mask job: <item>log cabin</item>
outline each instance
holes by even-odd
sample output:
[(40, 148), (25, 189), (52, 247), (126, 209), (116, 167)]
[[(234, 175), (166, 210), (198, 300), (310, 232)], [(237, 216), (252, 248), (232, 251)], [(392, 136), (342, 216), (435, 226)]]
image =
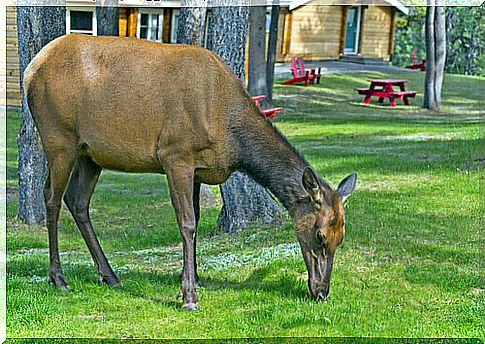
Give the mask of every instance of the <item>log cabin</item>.
[[(352, 58), (357, 62), (368, 57), (389, 61), (393, 50), (395, 26), (397, 13), (408, 14), (408, 9), (397, 0), (280, 0), (280, 13), (278, 25), (277, 62), (288, 62), (293, 57), (301, 56), (308, 60), (316, 60)], [(119, 37), (137, 37), (164, 43), (175, 43), (177, 39), (177, 31), (180, 8), (180, 0), (119, 0), (120, 5), (119, 22)], [(6, 47), (7, 57), (6, 76), (7, 106), (21, 106), (20, 92), (16, 13), (16, 9), (12, 0), (8, 0), (6, 12)], [(92, 0), (67, 0), (66, 21), (66, 33), (82, 33), (92, 35), (97, 35), (97, 26), (95, 8)], [(209, 7), (206, 27), (211, 23), (211, 12)], [(269, 11), (268, 9), (267, 31), (269, 32)], [(210, 43), (207, 39), (205, 44), (210, 47)], [(2, 74), (6, 72), (2, 67)]]

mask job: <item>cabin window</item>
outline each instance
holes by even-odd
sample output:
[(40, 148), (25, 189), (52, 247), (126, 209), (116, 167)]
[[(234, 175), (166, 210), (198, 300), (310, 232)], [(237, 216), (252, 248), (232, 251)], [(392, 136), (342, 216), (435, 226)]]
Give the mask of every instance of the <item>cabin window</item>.
[(171, 35), (170, 42), (173, 43), (177, 43), (177, 35), (179, 19), (180, 14), (180, 10), (176, 9), (172, 11), (171, 30)]
[(265, 30), (268, 35), (270, 32), (271, 16), (271, 12), (269, 11), (267, 11), (266, 15), (265, 26), (266, 26)]
[(161, 42), (162, 38), (162, 32), (163, 14), (159, 11), (147, 9), (141, 9), (138, 15), (137, 37), (157, 42)]
[(91, 35), (95, 36), (97, 33), (97, 24), (96, 19), (95, 8), (80, 7), (82, 8), (68, 8), (66, 12), (66, 33), (77, 33)]

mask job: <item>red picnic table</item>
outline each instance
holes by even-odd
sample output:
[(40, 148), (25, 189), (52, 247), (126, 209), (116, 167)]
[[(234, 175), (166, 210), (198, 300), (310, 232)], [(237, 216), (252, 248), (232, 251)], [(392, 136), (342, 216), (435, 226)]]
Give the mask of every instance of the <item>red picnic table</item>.
[[(372, 96), (379, 97), (378, 103), (383, 103), (384, 98), (389, 98), (391, 108), (396, 106), (395, 99), (403, 99), (405, 105), (409, 105), (408, 98), (415, 98), (417, 91), (406, 91), (405, 86), (407, 80), (393, 79), (370, 79), (370, 88), (356, 88), (355, 90), (360, 94), (366, 95), (363, 101), (364, 104), (369, 104)], [(398, 86), (400, 91), (394, 91), (393, 86)]]

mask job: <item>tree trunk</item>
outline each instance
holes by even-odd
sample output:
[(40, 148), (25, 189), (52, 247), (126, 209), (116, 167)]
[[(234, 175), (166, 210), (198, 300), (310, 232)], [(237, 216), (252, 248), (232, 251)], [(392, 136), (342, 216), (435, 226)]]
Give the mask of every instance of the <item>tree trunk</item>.
[(225, 1), (225, 6), (214, 7), (212, 11), (212, 23), (210, 31), (211, 50), (218, 54), (222, 58), (223, 58), (241, 80), (244, 80), (244, 64), (246, 41), (248, 27), (249, 7), (237, 5), (241, 2), (237, 0)]
[(266, 83), (267, 89), (267, 99), (270, 104), (273, 98), (273, 94), (274, 72), (277, 46), (278, 30), (278, 26), (280, 6), (277, 4), (279, 0), (275, 0), (275, 3), (272, 7), (271, 14), (270, 29), (268, 41), (268, 47), (266, 69), (266, 77), (267, 79)]
[(436, 110), (435, 95), (435, 88), (434, 84), (435, 80), (435, 44), (434, 21), (435, 13), (434, 0), (428, 0), (428, 6), (426, 9), (426, 22), (425, 26), (426, 40), (426, 63), (425, 86), (424, 98), (423, 103), (423, 107), (432, 110)]
[(217, 227), (222, 228), (229, 233), (234, 233), (253, 224), (281, 225), (284, 218), (282, 208), (268, 192), (251, 178), (240, 172), (235, 172), (226, 183), (221, 186), (221, 192), (223, 200), (223, 206), (217, 222)]
[(182, 44), (194, 44), (203, 47), (205, 31), (205, 25), (207, 9), (207, 2), (198, 0), (181, 0), (181, 5), (178, 30), (177, 35), (177, 43)]
[[(41, 49), (45, 45), (54, 39), (64, 34), (66, 25), (65, 21), (66, 15), (65, 6), (22, 6), (26, 2), (19, 1), (17, 5), (18, 47), (20, 66), (20, 76), (22, 103), (22, 123), (20, 131), (17, 137), (18, 147), (18, 167), (19, 181), (18, 204), (18, 217), (25, 220), (27, 224), (34, 224), (43, 221), (45, 217), (45, 208), (43, 192), (47, 171), (47, 167), (44, 153), (38, 133), (27, 105), (23, 88), (23, 72), (32, 59)], [(59, 2), (60, 5), (66, 2)]]
[(118, 0), (96, 0), (97, 34), (99, 36), (119, 36), (119, 7)]
[(437, 6), (435, 10), (435, 75), (434, 88), (436, 108), (438, 111), (441, 110), (442, 104), (442, 100), (441, 95), (444, 73), (446, 57), (446, 29), (445, 10), (443, 6), (445, 0), (436, 0)]
[[(249, 30), (249, 41), (248, 64), (248, 91), (252, 96), (263, 95), (267, 95), (266, 60), (266, 6), (252, 6), (250, 11)], [(261, 102), (263, 106), (268, 102), (263, 99)]]
[(445, 11), (443, 5), (445, 0), (428, 0), (428, 6), (426, 10), (426, 47), (427, 55), (426, 62), (425, 91), (423, 105), (424, 107), (433, 111), (440, 111), (442, 104), (441, 94), (446, 56), (446, 26)]
[[(232, 175), (228, 181), (221, 186), (221, 193), (223, 201), (223, 206), (217, 222), (218, 227), (232, 233), (252, 223), (257, 222), (276, 224), (280, 224), (283, 217), (282, 207), (278, 204), (264, 188), (242, 173), (237, 172)], [(249, 10), (248, 6), (237, 6), (236, 0), (234, 4), (226, 3), (224, 7), (213, 7), (212, 24), (208, 31), (210, 35), (211, 49), (222, 57), (242, 80), (244, 80), (244, 61)]]

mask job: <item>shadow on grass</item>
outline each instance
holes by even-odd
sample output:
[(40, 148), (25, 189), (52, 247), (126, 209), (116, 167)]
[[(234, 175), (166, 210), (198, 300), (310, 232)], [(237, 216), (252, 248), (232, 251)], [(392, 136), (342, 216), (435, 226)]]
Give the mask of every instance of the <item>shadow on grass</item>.
[[(201, 275), (201, 284), (203, 289), (213, 292), (231, 290), (239, 292), (243, 291), (256, 292), (266, 292), (287, 298), (300, 299), (310, 299), (305, 288), (296, 280), (287, 275), (281, 276), (275, 279), (267, 280), (274, 274), (274, 270), (269, 266), (257, 268), (243, 281), (233, 281)], [(177, 293), (181, 284), (181, 273), (165, 273), (141, 272), (128, 272), (123, 275), (124, 286), (120, 291), (128, 293), (131, 296), (146, 299), (172, 307), (179, 307), (181, 303), (175, 301)], [(147, 282), (152, 283), (152, 287), (146, 289), (151, 289), (155, 286), (161, 286), (175, 290), (172, 302), (164, 297), (155, 294), (151, 291), (141, 292), (140, 284), (145, 285)]]

